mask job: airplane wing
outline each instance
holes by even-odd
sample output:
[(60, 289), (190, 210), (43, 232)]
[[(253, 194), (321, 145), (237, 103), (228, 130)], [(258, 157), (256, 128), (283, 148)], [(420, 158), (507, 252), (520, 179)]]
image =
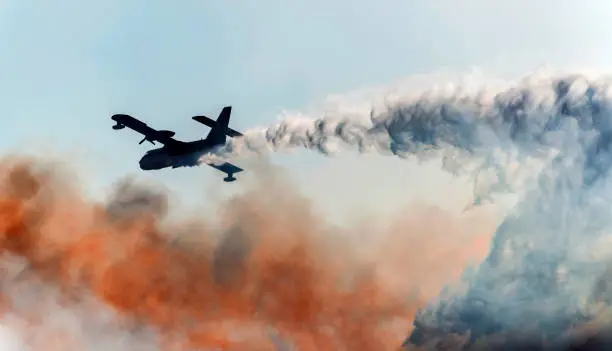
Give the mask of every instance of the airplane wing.
[(170, 147), (176, 146), (180, 146), (184, 143), (173, 138), (175, 132), (167, 130), (157, 130), (150, 127), (145, 123), (131, 116), (124, 114), (115, 114), (110, 118), (117, 123), (112, 128), (117, 130), (127, 127), (145, 136), (138, 144), (142, 144), (145, 140), (155, 145), (155, 141)]
[(228, 174), (229, 175), (235, 174), (243, 171), (244, 170), (228, 162), (226, 162), (220, 165), (210, 164), (208, 164), (208, 165), (218, 170)]

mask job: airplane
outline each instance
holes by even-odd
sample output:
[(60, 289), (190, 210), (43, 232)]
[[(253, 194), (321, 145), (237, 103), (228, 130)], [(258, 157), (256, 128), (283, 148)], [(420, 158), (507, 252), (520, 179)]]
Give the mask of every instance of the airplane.
[[(187, 142), (174, 139), (175, 131), (153, 129), (143, 122), (127, 114), (115, 114), (110, 118), (117, 123), (111, 127), (117, 131), (127, 127), (145, 136), (138, 144), (147, 141), (154, 145), (157, 140), (163, 147), (150, 150), (140, 159), (139, 165), (142, 170), (156, 170), (166, 168), (191, 167), (199, 165), (199, 160), (201, 156), (212, 149), (225, 144), (227, 136), (234, 137), (242, 136), (241, 133), (228, 127), (231, 113), (231, 106), (225, 106), (215, 121), (205, 116), (194, 116), (192, 119), (211, 128), (205, 139)], [(222, 179), (226, 182), (232, 182), (236, 180), (234, 174), (244, 170), (228, 162), (219, 165), (207, 164), (212, 167), (228, 175)]]

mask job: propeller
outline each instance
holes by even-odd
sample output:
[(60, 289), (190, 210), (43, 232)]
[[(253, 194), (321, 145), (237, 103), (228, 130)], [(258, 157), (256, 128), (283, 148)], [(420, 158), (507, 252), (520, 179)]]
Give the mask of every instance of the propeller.
[(139, 143), (139, 145), (146, 141), (150, 142), (151, 144), (155, 145), (155, 143), (151, 140), (147, 139), (147, 137), (143, 138)]

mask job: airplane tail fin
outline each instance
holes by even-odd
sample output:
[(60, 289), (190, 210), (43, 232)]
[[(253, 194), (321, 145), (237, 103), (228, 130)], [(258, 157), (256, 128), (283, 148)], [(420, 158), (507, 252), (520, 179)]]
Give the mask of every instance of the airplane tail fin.
[(231, 106), (227, 106), (222, 109), (216, 121), (213, 120), (205, 116), (195, 116), (191, 118), (201, 123), (210, 127), (211, 129), (206, 138), (216, 143), (225, 143), (227, 136), (233, 137), (242, 136), (242, 134), (228, 127), (230, 119), (232, 108)]

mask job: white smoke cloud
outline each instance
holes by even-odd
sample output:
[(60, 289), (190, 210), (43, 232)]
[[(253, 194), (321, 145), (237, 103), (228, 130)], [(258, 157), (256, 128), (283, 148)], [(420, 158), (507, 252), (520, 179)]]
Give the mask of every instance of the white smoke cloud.
[(26, 347), (23, 342), (17, 334), (10, 328), (0, 324), (0, 351), (26, 351)]
[(27, 261), (4, 253), (0, 264), (3, 274), (3, 296), (11, 296), (10, 309), (4, 313), (0, 325), (0, 351), (61, 350), (161, 350), (156, 333), (152, 328), (139, 326), (131, 330), (122, 324), (118, 313), (105, 304), (91, 296), (81, 297), (79, 302), (71, 301), (59, 291), (59, 288), (42, 281), (29, 271)]

